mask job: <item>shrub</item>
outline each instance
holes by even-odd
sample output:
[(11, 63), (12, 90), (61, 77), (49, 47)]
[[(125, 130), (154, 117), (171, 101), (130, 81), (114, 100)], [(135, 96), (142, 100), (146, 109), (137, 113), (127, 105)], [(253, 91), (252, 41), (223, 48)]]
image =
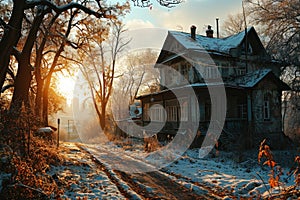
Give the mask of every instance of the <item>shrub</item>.
[(26, 157), (22, 157), (13, 153), (11, 161), (7, 167), (8, 172), (12, 174), (10, 182), (5, 185), (0, 195), (0, 199), (47, 199), (50, 197), (54, 197), (60, 193), (58, 187), (52, 177), (47, 174), (47, 172), (51, 165), (58, 165), (64, 160), (58, 153), (57, 149), (53, 146), (49, 145), (44, 141), (38, 138), (32, 138), (30, 147), (31, 147), (30, 155)]

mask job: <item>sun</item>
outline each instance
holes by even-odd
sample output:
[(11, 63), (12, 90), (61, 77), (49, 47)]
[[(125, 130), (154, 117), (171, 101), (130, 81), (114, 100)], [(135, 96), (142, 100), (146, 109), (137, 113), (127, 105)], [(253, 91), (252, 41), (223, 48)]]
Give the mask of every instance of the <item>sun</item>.
[(70, 107), (73, 97), (73, 92), (75, 84), (75, 82), (73, 78), (69, 76), (59, 75), (58, 74), (57, 83), (57, 88), (59, 92), (60, 93), (66, 98), (67, 102), (67, 103)]

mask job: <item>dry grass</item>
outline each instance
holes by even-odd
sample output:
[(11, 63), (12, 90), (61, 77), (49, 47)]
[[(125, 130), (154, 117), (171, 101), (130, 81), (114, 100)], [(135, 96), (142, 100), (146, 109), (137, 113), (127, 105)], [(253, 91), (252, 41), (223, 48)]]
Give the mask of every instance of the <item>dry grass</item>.
[(151, 137), (145, 138), (144, 139), (144, 150), (147, 152), (151, 152), (155, 151), (161, 147), (161, 146), (156, 136), (156, 135)]
[(48, 175), (47, 172), (50, 168), (51, 165), (59, 165), (63, 162), (64, 158), (59, 155), (58, 151), (55, 146), (49, 144), (43, 140), (38, 138), (32, 138), (30, 146), (30, 153), (27, 157), (22, 157), (14, 153), (10, 162), (6, 169), (12, 174), (10, 182), (5, 185), (0, 197), (3, 199), (46, 199), (50, 197), (53, 198), (57, 194), (61, 193), (58, 188), (56, 183), (51, 176)]

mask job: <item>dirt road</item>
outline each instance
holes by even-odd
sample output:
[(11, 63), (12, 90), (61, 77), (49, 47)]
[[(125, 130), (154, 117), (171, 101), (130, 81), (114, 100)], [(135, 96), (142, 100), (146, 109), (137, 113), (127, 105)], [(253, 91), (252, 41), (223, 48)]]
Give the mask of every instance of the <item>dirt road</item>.
[[(179, 183), (174, 180), (171, 175), (164, 172), (158, 170), (141, 173), (131, 173), (118, 170), (123, 167), (118, 165), (118, 169), (111, 168), (112, 164), (126, 165), (127, 168), (131, 166), (134, 167), (139, 166), (139, 168), (150, 169), (149, 164), (144, 163), (137, 159), (132, 157), (124, 158), (124, 156), (120, 156), (104, 149), (101, 149), (90, 147), (85, 146), (81, 144), (76, 144), (82, 151), (91, 156), (93, 160), (113, 181), (117, 186), (120, 180), (126, 184), (134, 193), (138, 194), (141, 199), (170, 199), (174, 200), (176, 199), (180, 200), (199, 199), (222, 199), (221, 196), (212, 193), (205, 188), (197, 186), (187, 182)], [(124, 196), (131, 199), (130, 194), (126, 194), (126, 190), (122, 189)]]

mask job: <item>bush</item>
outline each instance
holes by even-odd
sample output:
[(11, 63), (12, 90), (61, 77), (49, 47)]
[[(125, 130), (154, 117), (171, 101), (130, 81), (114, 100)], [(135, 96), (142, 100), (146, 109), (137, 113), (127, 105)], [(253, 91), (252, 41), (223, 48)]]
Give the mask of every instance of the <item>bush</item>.
[(5, 185), (3, 185), (3, 189), (0, 194), (0, 199), (47, 199), (52, 198), (56, 195), (60, 194), (58, 187), (52, 177), (47, 174), (51, 164), (52, 165), (59, 165), (63, 161), (63, 157), (59, 156), (57, 149), (55, 147), (48, 144), (44, 141), (38, 138), (32, 138), (30, 148), (31, 146), (31, 150), (29, 156), (25, 157), (15, 154), (15, 153), (11, 155), (12, 158), (10, 162), (6, 167), (6, 172), (11, 173), (11, 180)]

